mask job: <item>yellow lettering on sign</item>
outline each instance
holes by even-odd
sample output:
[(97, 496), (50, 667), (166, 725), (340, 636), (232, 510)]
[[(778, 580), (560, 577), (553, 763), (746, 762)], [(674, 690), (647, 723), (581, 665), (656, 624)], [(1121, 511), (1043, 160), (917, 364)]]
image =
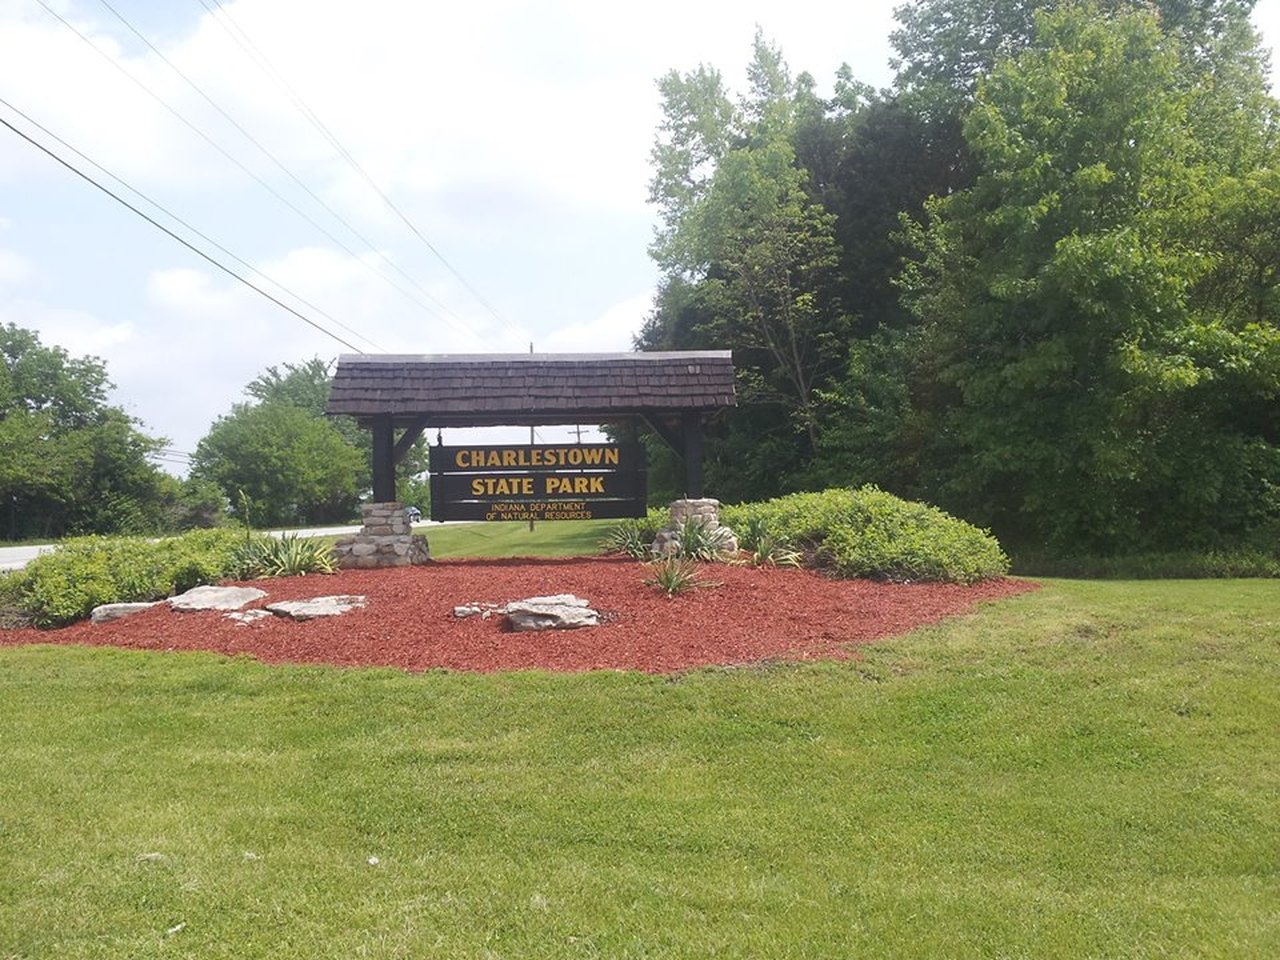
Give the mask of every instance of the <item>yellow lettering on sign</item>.
[(472, 479), (470, 488), (472, 497), (495, 496), (533, 496), (533, 476), (514, 476), (512, 477), (477, 477)]
[(576, 495), (605, 494), (604, 477), (600, 476), (553, 476), (545, 477), (544, 493), (548, 495), (557, 494), (572, 494)]
[(455, 456), (455, 465), (459, 468), (466, 468), (470, 465), (468, 455), (470, 451), (464, 450), (458, 450)]

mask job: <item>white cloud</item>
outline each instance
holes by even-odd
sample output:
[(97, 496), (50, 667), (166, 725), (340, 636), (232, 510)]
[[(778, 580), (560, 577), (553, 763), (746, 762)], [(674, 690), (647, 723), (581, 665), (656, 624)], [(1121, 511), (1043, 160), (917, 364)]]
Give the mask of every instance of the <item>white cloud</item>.
[(13, 251), (0, 248), (0, 289), (6, 286), (16, 286), (24, 283), (31, 278), (34, 272), (34, 265), (29, 259)]
[(87, 312), (53, 307), (33, 299), (0, 300), (0, 323), (10, 323), (35, 331), (46, 346), (61, 346), (74, 356), (92, 355), (108, 358), (118, 353), (118, 348), (131, 342), (136, 334), (130, 323), (112, 323)]
[(633, 349), (633, 340), (652, 308), (654, 293), (650, 291), (642, 295), (630, 298), (613, 305), (593, 320), (575, 323), (556, 329), (536, 345), (539, 350), (549, 352), (628, 352)]

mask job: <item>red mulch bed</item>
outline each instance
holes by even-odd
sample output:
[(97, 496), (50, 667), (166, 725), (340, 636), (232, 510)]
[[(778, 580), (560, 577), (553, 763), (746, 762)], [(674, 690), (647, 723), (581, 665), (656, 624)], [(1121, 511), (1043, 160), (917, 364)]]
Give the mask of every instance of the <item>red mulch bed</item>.
[[(705, 565), (703, 578), (720, 584), (668, 598), (642, 582), (647, 573), (635, 560), (608, 558), (442, 561), (422, 567), (276, 579), (252, 583), (269, 594), (261, 603), (339, 594), (366, 595), (368, 607), (338, 617), (296, 622), (273, 616), (244, 626), (215, 612), (178, 613), (163, 604), (138, 615), (103, 625), (82, 623), (58, 630), (0, 630), (0, 646), (40, 643), (105, 645), (135, 649), (212, 651), (228, 655), (247, 654), (269, 663), (317, 663), (344, 666), (384, 666), (416, 671), (437, 668), (474, 671), (629, 669), (661, 674), (705, 665), (849, 657), (857, 646), (967, 611), (976, 604), (1036, 589), (1035, 583), (995, 580), (972, 586), (835, 581), (805, 570)], [(469, 602), (494, 603), (553, 593), (576, 593), (605, 615), (603, 626), (576, 630), (517, 633), (504, 630), (502, 617), (455, 619), (453, 608)]]

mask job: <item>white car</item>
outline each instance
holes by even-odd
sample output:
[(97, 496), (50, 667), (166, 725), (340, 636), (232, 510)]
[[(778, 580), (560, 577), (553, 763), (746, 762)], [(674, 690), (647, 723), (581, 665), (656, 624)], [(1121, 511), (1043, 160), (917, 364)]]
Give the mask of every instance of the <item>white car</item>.
[(405, 512), (410, 523), (416, 523), (421, 522), (422, 518), (421, 510), (415, 506), (407, 506)]

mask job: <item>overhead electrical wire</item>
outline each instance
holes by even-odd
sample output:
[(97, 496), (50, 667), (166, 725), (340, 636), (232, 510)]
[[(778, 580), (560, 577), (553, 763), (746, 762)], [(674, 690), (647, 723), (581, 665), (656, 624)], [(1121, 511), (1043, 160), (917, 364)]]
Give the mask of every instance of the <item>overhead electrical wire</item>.
[[(104, 7), (196, 93), (215, 110), (283, 173), (363, 244), (377, 254), (376, 246), (281, 161), (249, 131), (211, 97), (193, 80), (175, 64), (107, 0), (99, 0), (100, 4)], [(445, 304), (434, 296), (390, 258), (383, 257), (384, 262), (413, 286), (440, 311), (462, 322), (460, 318)]]
[(495, 309), (391, 199), (337, 137), (275, 68), (225, 7), (215, 1), (211, 4), (208, 0), (196, 0), (248, 56), (281, 87), (299, 112), (361, 177), (384, 203), (449, 271), (490, 315), (510, 331), (517, 334), (522, 333)]
[(309, 301), (203, 232), (93, 159), (1, 96), (0, 103), (46, 135), (134, 195), (244, 267), (270, 283), (296, 301), (379, 351), (386, 352), (380, 345)]
[[(47, 13), (61, 23), (94, 51), (180, 122), (274, 197), (345, 252), (355, 261), (436, 319), (441, 320), (465, 335), (479, 342), (484, 342), (476, 333), (429, 306), (413, 294), (379, 271), (326, 228), (282, 194), (147, 86), (104, 51), (74, 25), (51, 7), (46, 0), (37, 0)], [(391, 262), (370, 245), (373, 253), (386, 262)], [(424, 295), (434, 301), (434, 297), (424, 291)]]
[(358, 353), (364, 352), (358, 347), (322, 326), (202, 250), (141, 210), (14, 125), (4, 118), (0, 117), (1, 124), (61, 165), (175, 240), (219, 270), (229, 275), (310, 326), (339, 343)]

